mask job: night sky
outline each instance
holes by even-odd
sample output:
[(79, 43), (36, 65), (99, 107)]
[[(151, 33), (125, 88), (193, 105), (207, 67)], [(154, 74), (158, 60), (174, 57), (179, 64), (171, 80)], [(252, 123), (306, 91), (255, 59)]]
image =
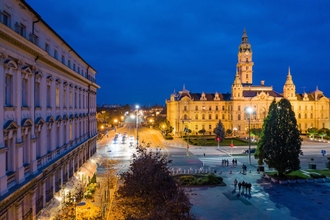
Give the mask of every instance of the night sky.
[(184, 85), (190, 92), (199, 93), (230, 92), (236, 70), (238, 48), (245, 27), (253, 50), (253, 84), (259, 85), (261, 80), (265, 80), (265, 85), (272, 85), (276, 91), (282, 93), (289, 66), (298, 93), (315, 91), (316, 85), (328, 98), (330, 94), (329, 78), (330, 68), (330, 40), (330, 1), (245, 1), (222, 1), (214, 0), (200, 1), (188, 0), (184, 1), (176, 0), (157, 1), (145, 0), (38, 0), (26, 0), (57, 33), (68, 43), (98, 72), (96, 79), (101, 88), (98, 92), (97, 103), (118, 104), (163, 105), (173, 91), (180, 91)]

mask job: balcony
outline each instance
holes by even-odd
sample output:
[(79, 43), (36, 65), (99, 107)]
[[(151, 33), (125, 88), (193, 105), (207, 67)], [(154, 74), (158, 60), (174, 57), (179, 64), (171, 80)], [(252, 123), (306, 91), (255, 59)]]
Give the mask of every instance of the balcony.
[(41, 196), (36, 202), (36, 214), (38, 214), (43, 208), (43, 196)]

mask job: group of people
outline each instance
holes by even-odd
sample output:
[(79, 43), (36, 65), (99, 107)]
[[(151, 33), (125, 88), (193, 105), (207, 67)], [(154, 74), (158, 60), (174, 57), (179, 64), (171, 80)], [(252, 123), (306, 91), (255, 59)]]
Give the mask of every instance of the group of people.
[(222, 165), (224, 166), (228, 166), (229, 164), (229, 163), (228, 159), (222, 159)]
[(251, 194), (251, 190), (252, 184), (247, 182), (241, 181), (243, 182), (238, 182), (235, 178), (234, 183), (235, 191), (238, 184), (238, 189), (240, 193), (241, 191), (241, 187), (242, 189), (242, 193), (246, 192), (247, 193)]
[(233, 159), (232, 162), (232, 164), (237, 166), (237, 159)]
[(246, 173), (247, 167), (244, 163), (242, 166), (243, 175), (244, 174)]

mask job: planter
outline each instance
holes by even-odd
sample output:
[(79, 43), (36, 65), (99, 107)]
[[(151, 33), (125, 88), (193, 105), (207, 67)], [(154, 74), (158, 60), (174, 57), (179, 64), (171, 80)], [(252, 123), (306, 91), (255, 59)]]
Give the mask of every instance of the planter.
[(259, 166), (257, 169), (257, 171), (264, 172), (264, 166)]
[(288, 180), (289, 185), (290, 184), (294, 184), (297, 183), (297, 180)]
[(306, 179), (306, 181), (305, 179), (306, 183), (314, 183), (316, 181), (313, 179)]

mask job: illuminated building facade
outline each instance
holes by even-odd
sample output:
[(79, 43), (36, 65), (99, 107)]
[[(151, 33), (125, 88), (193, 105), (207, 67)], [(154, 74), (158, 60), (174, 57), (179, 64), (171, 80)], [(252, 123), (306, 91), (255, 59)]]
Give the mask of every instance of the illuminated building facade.
[(0, 125), (0, 219), (5, 220), (35, 219), (37, 215), (61, 188), (78, 170), (82, 170), (86, 162), (96, 151), (97, 132), (96, 127), (96, 92), (99, 87), (95, 82), (96, 71), (81, 57), (24, 1), (10, 0), (1, 0), (0, 5), (0, 103), (1, 108)]
[(245, 30), (244, 30), (241, 43), (238, 50), (238, 59), (235, 78), (231, 90), (231, 94), (227, 93), (191, 93), (184, 87), (182, 91), (171, 94), (170, 99), (166, 100), (167, 114), (167, 118), (174, 129), (175, 136), (181, 136), (185, 127), (191, 129), (193, 134), (204, 128), (207, 134), (212, 134), (215, 127), (219, 120), (221, 120), (226, 130), (230, 129), (234, 136), (246, 137), (248, 133), (248, 114), (246, 110), (250, 106), (253, 110), (251, 117), (251, 128), (262, 128), (263, 122), (268, 113), (269, 106), (274, 99), (278, 101), (283, 98), (289, 99), (296, 116), (298, 126), (302, 133), (306, 133), (308, 128), (312, 127), (321, 128), (329, 128), (329, 100), (317, 87), (315, 91), (308, 93), (298, 94), (289, 69), (283, 89), (282, 93), (274, 91), (272, 86), (266, 86), (263, 80), (259, 85), (252, 85), (253, 80), (253, 72), (252, 49)]

